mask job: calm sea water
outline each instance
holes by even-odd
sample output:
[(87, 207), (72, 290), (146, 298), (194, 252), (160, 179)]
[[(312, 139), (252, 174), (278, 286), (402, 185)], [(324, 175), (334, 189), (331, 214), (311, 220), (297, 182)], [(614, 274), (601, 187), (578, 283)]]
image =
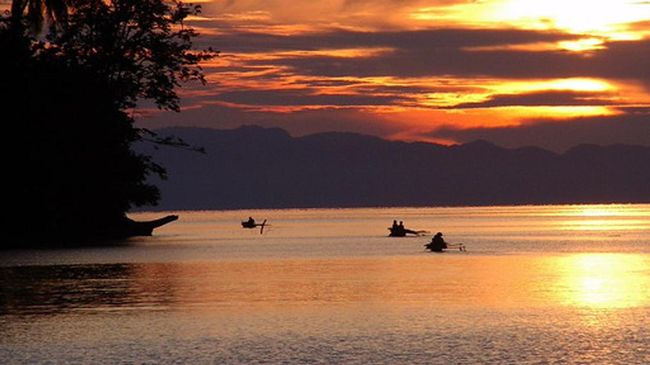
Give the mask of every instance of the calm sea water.
[[(175, 212), (181, 219), (154, 231), (154, 236), (134, 239), (117, 246), (67, 250), (0, 251), (0, 363), (249, 364), (523, 364), (650, 364), (650, 205), (593, 205), (454, 208), (397, 208)], [(447, 241), (466, 244), (467, 252), (429, 253), (423, 247), (437, 230), (443, 232)], [(425, 237), (389, 238), (387, 228), (394, 219), (403, 220), (408, 228), (430, 231)], [(269, 222), (263, 233), (241, 228), (240, 221), (250, 216)], [(137, 213), (132, 217), (144, 221), (167, 213)]]

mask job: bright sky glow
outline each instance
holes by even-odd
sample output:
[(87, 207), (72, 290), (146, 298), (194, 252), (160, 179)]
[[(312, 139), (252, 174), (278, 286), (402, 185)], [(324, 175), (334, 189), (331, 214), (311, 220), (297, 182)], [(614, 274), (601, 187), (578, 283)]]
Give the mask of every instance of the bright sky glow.
[(647, 2), (632, 0), (505, 0), (501, 1), (494, 1), (493, 9), (488, 12), (488, 17), (493, 20), (509, 22), (527, 28), (550, 29), (555, 28), (581, 34), (585, 33), (616, 37), (627, 30), (627, 24), (647, 20), (650, 16), (650, 6)]

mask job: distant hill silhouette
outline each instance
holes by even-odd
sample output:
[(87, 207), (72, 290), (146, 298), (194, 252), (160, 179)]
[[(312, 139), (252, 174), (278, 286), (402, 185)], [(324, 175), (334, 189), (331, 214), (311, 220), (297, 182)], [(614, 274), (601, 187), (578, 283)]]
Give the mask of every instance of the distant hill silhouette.
[(162, 198), (160, 205), (154, 209), (226, 209), (249, 208), (330, 207), (477, 205), (632, 202), (650, 202), (650, 147), (619, 145), (606, 146), (580, 145), (560, 154), (533, 147), (505, 149), (484, 141), (452, 146), (390, 141), (370, 136), (348, 133), (324, 133), (295, 138), (283, 130), (249, 126), (231, 130), (220, 130), (196, 128), (169, 128), (156, 131), (162, 135), (173, 134), (192, 144), (204, 147), (207, 153), (203, 154), (170, 148), (155, 150), (142, 147), (169, 171), (169, 180), (155, 183), (160, 186)]

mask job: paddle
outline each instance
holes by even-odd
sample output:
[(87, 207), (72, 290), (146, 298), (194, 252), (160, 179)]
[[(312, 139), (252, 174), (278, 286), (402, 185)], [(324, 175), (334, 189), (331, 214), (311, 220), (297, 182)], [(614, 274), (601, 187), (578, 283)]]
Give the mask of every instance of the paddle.
[(466, 252), (466, 249), (464, 243), (456, 243), (454, 244), (447, 244), (447, 246), (448, 248), (453, 247), (458, 247), (459, 249), (459, 251)]

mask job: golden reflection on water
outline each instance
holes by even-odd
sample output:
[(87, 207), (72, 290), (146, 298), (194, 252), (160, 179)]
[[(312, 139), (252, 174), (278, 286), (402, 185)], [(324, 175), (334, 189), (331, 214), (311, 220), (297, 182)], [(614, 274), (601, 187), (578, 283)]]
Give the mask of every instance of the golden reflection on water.
[(599, 309), (639, 308), (650, 305), (650, 259), (644, 255), (590, 253), (540, 257), (524, 256), (484, 257), (458, 256), (349, 260), (290, 260), (181, 265), (147, 265), (137, 272), (139, 286), (154, 297), (163, 296), (166, 304), (209, 308), (215, 305), (264, 307), (268, 309), (289, 304), (315, 306), (347, 303), (384, 304), (397, 308), (402, 306), (471, 307), (489, 308), (564, 307)]
[(627, 254), (591, 254), (580, 254), (557, 258), (555, 262), (556, 269), (561, 275), (554, 286), (554, 291), (560, 303), (571, 306), (598, 308), (626, 308), (639, 307), (648, 304), (649, 300), (647, 288), (650, 284), (648, 273), (650, 266), (648, 259), (642, 256)]
[(610, 219), (583, 219), (581, 220), (568, 220), (562, 222), (562, 229), (573, 231), (600, 231), (604, 232), (613, 231), (638, 230), (650, 225), (647, 221), (635, 219), (618, 219), (614, 220)]
[(619, 231), (634, 230), (650, 228), (650, 211), (646, 209), (619, 204), (613, 204), (609, 205), (588, 205), (560, 206), (555, 213), (559, 216), (568, 218), (562, 221), (559, 228), (563, 230), (578, 231)]
[[(506, 310), (528, 308), (624, 309), (650, 307), (650, 256), (637, 254), (599, 253), (556, 255), (517, 255), (489, 256), (466, 254), (450, 254), (352, 259), (249, 260), (224, 262), (158, 263), (126, 265), (91, 265), (19, 267), (0, 269), (0, 286), (8, 288), (0, 294), (0, 313), (50, 313), (81, 309), (103, 310), (168, 309), (211, 311), (217, 310), (262, 312), (286, 310), (287, 306), (317, 311), (333, 306), (389, 307), (395, 310), (414, 308), (460, 309), (465, 308)], [(25, 286), (35, 290), (24, 291)]]

